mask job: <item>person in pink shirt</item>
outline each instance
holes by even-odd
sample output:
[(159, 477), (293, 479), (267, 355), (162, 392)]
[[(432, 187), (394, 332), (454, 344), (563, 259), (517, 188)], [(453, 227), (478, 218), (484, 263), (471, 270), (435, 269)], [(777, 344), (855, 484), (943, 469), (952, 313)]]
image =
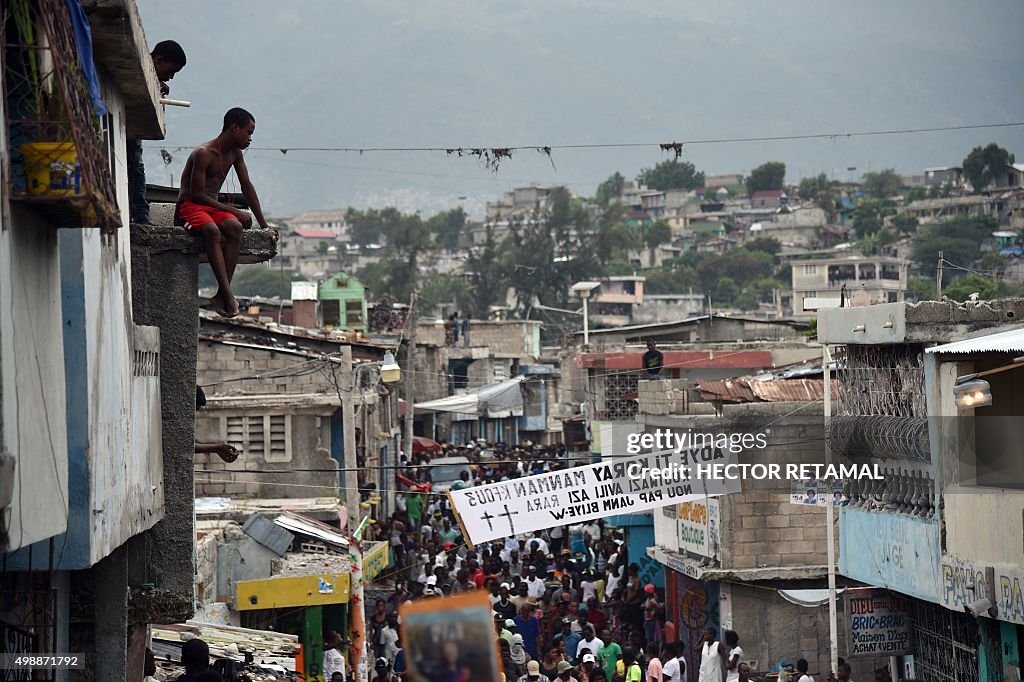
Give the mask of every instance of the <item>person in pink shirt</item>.
[(663, 667), (660, 659), (656, 651), (652, 655), (648, 664), (646, 672), (646, 679), (649, 681), (658, 681), (662, 680)]

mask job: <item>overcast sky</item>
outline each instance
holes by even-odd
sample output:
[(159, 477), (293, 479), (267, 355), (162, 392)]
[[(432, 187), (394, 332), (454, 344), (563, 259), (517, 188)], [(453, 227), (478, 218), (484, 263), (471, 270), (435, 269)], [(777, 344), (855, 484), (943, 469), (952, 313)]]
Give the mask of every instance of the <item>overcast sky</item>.
[[(314, 208), (388, 206), (430, 214), (462, 204), (479, 218), (484, 202), (515, 186), (536, 182), (567, 184), (579, 194), (592, 195), (597, 184), (616, 170), (629, 177), (665, 158), (655, 143), (687, 140), (949, 126), (1024, 121), (1024, 50), (1019, 49), (1024, 10), (1021, 0), (859, 0), (853, 3), (813, 0), (716, 0), (712, 2), (575, 0), (137, 0), (149, 44), (171, 37), (184, 46), (189, 63), (171, 84), (171, 97), (192, 101), (191, 109), (167, 108), (167, 141), (146, 143), (149, 182), (178, 182), (188, 148), (219, 133), (223, 113), (233, 105), (249, 109), (258, 120), (253, 147), (484, 146), (651, 143), (652, 147), (555, 151), (553, 164), (536, 152), (520, 151), (494, 174), (471, 158), (448, 157), (442, 153), (353, 153), (250, 151), (246, 160), (266, 211), (279, 217)], [(746, 172), (767, 160), (784, 160), (789, 182), (822, 171), (839, 178), (892, 166), (904, 174), (920, 174), (926, 166), (958, 164), (973, 146), (995, 141), (1024, 159), (1024, 127), (884, 137), (688, 146), (684, 156), (707, 173)], [(163, 145), (174, 159), (165, 166), (158, 151)]]

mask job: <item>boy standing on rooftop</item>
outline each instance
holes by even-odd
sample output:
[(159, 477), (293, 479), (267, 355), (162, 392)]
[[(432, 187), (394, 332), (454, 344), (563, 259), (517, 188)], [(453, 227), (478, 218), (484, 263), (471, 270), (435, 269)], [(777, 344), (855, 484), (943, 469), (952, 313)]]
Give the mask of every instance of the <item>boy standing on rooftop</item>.
[[(223, 129), (219, 136), (196, 147), (190, 155), (183, 172), (177, 208), (178, 214), (190, 230), (203, 235), (210, 265), (219, 284), (218, 293), (209, 301), (222, 317), (235, 317), (239, 312), (239, 306), (232, 293), (230, 285), (239, 257), (242, 230), (252, 226), (252, 214), (263, 229), (270, 229), (262, 213), (258, 197), (249, 177), (242, 152), (250, 146), (255, 127), (254, 116), (245, 110), (237, 107), (229, 110), (224, 117)], [(252, 213), (219, 202), (218, 194), (231, 167), (235, 170), (242, 192)]]

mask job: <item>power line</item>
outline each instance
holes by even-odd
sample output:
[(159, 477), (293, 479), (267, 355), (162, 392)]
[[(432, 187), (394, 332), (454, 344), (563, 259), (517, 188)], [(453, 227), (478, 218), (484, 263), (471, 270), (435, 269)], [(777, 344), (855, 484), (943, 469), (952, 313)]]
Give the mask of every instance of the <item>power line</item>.
[[(278, 151), (284, 154), (294, 151), (308, 152), (367, 153), (390, 152), (443, 152), (449, 155), (486, 157), (486, 159), (507, 158), (515, 151), (535, 151), (549, 155), (552, 150), (602, 149), (621, 148), (659, 147), (662, 151), (672, 151), (680, 156), (685, 145), (700, 145), (829, 139), (901, 135), (1017, 127), (1024, 126), (1024, 122), (1006, 122), (947, 126), (885, 129), (880, 130), (736, 137), (706, 138), (668, 142), (622, 142), (567, 144), (533, 144), (510, 146), (485, 146), (463, 145), (438, 146), (384, 147), (322, 147), (281, 145), (273, 146), (249, 147), (253, 151)], [(192, 148), (178, 144), (181, 149)]]

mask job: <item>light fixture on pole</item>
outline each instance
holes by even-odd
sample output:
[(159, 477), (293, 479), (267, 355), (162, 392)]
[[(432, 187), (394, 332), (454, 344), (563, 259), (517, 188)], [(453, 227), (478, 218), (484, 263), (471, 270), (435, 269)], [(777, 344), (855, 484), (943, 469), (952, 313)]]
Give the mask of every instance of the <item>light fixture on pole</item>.
[(394, 383), (401, 380), (401, 369), (395, 359), (394, 355), (391, 351), (387, 351), (380, 366), (380, 371), (381, 381), (385, 383)]
[(956, 406), (961, 409), (972, 409), (992, 405), (992, 397), (989, 383), (983, 379), (973, 378), (977, 375), (970, 375), (958, 378), (953, 390)]
[(570, 289), (579, 295), (583, 302), (584, 345), (589, 347), (589, 313), (588, 302), (591, 292), (600, 286), (600, 282), (590, 281), (584, 281), (574, 284)]
[(1024, 356), (1020, 356), (1003, 366), (976, 373), (957, 377), (953, 389), (956, 406), (960, 409), (971, 409), (990, 406), (993, 400), (990, 383), (982, 378), (1024, 366)]

